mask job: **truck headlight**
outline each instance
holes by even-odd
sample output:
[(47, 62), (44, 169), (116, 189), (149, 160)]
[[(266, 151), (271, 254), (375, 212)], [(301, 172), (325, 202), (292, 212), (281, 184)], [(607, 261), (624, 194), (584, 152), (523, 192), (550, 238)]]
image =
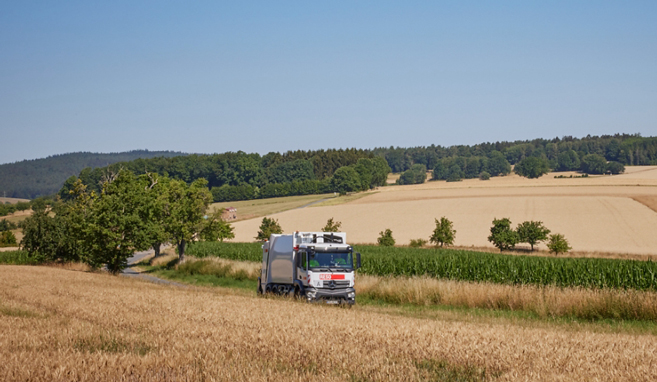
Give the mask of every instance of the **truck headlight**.
[(347, 294), (348, 298), (354, 298), (355, 296), (355, 292), (350, 292)]

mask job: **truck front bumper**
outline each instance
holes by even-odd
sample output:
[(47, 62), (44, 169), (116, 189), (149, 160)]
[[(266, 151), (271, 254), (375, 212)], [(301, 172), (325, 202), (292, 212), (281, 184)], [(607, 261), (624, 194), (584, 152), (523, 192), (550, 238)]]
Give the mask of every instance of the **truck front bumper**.
[(349, 304), (351, 305), (355, 303), (355, 289), (353, 288), (336, 289), (320, 288), (306, 288), (306, 297), (309, 302), (318, 302), (330, 304)]

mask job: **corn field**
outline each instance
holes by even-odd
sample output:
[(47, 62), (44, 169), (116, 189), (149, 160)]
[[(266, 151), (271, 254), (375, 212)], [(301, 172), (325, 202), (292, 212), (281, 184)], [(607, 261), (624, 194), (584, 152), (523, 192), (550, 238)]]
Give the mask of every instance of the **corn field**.
[[(428, 276), (439, 279), (517, 285), (549, 285), (561, 287), (609, 288), (619, 289), (657, 290), (657, 263), (648, 261), (590, 258), (564, 258), (510, 255), (438, 248), (434, 249), (399, 247), (357, 246), (353, 249), (362, 253), (362, 264), (361, 273), (378, 276)], [(242, 261), (261, 261), (261, 243), (213, 243), (203, 242), (193, 244), (189, 249), (189, 254), (199, 258), (213, 256)]]

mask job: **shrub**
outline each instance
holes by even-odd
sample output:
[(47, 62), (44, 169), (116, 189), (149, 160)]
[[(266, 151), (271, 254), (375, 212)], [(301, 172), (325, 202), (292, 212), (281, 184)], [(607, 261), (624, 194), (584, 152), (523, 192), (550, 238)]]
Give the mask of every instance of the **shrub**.
[(402, 173), (399, 179), (398, 178), (397, 184), (403, 185), (408, 184), (418, 184), (426, 182), (426, 166), (421, 164), (414, 164), (410, 169)]
[(384, 230), (386, 231), (381, 231), (380, 234), (379, 238), (377, 240), (379, 246), (383, 246), (390, 247), (395, 245), (395, 241), (392, 235), (392, 231), (389, 229)]
[(264, 217), (263, 219), (256, 237), (255, 238), (256, 240), (263, 241), (268, 240), (272, 234), (281, 234), (284, 232), (276, 219)]
[(449, 245), (453, 244), (455, 237), (456, 230), (453, 229), (453, 224), (450, 220), (445, 217), (441, 217), (441, 220), (435, 219), (436, 226), (430, 239), (431, 242), (436, 244), (436, 245), (440, 244), (441, 248), (445, 244)]
[(531, 249), (533, 252), (534, 246), (539, 242), (547, 240), (550, 230), (543, 226), (543, 223), (539, 221), (525, 221), (518, 225), (516, 231), (518, 235), (519, 242), (527, 243), (531, 245)]
[(572, 249), (569, 244), (565, 237), (561, 234), (554, 234), (550, 235), (548, 244), (547, 245), (550, 251), (556, 255), (561, 253), (565, 253)]
[(511, 221), (507, 217), (502, 219), (493, 219), (493, 225), (490, 230), (491, 234), (488, 239), (494, 246), (498, 248), (502, 251), (513, 248), (518, 241), (519, 240), (517, 232), (511, 229)]
[(482, 180), (489, 180), (491, 176), (488, 172), (484, 171), (479, 174), (479, 179)]
[(410, 242), (410, 247), (419, 248), (420, 248), (427, 244), (427, 240), (420, 238), (418, 239), (411, 239)]

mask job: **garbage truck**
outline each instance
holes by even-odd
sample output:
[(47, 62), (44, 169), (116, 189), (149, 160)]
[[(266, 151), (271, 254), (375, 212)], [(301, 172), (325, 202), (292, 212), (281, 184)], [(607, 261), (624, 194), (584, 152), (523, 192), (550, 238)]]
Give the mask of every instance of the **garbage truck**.
[(351, 305), (355, 303), (354, 273), (360, 266), (360, 253), (354, 253), (352, 247), (346, 243), (346, 232), (296, 232), (290, 235), (274, 234), (262, 245), (262, 266), (257, 288), (258, 294), (274, 294), (288, 296), (312, 302), (318, 302), (330, 304), (347, 304)]

